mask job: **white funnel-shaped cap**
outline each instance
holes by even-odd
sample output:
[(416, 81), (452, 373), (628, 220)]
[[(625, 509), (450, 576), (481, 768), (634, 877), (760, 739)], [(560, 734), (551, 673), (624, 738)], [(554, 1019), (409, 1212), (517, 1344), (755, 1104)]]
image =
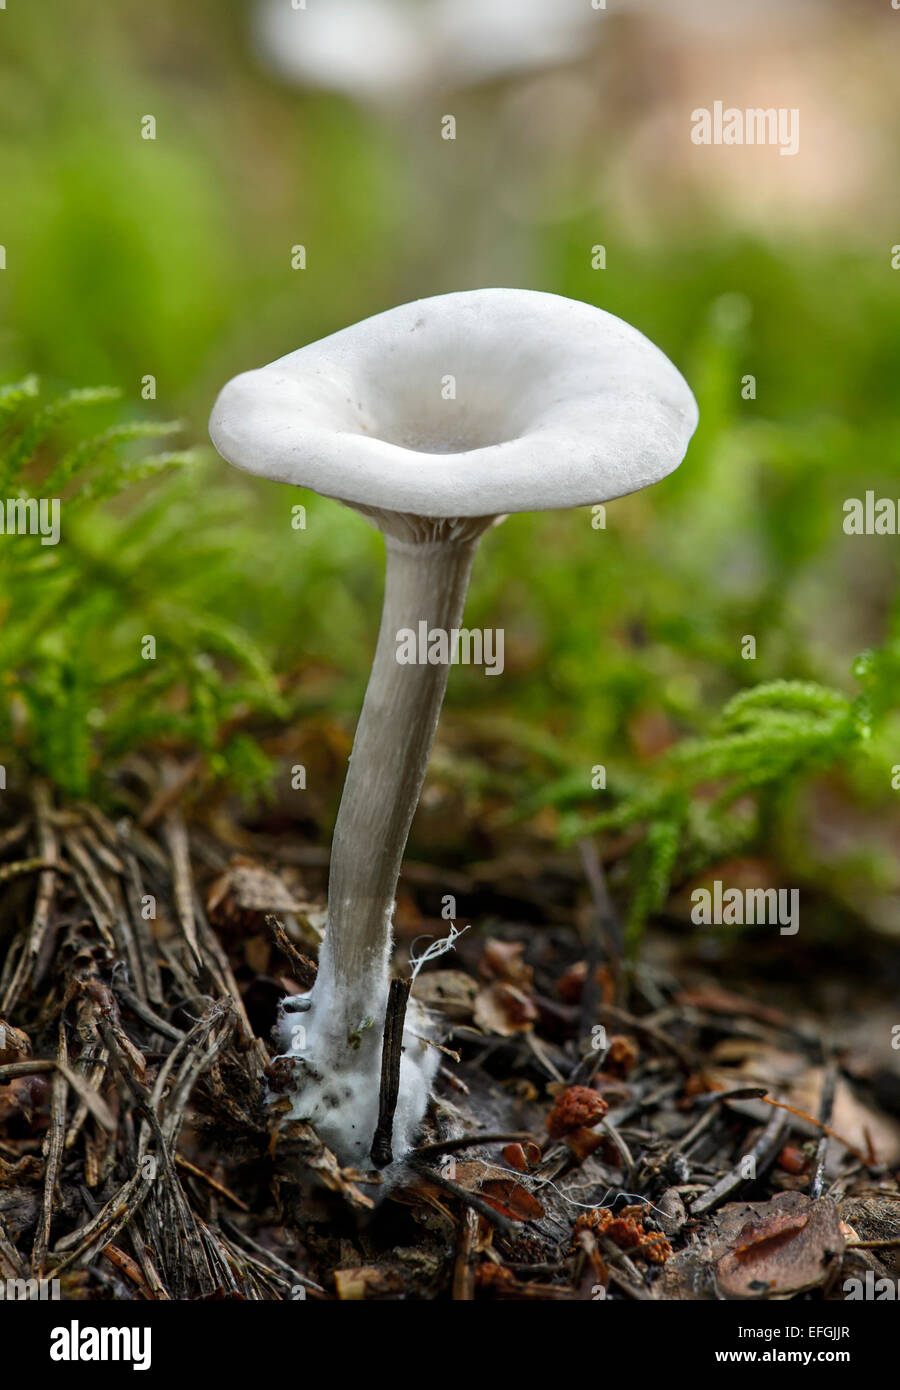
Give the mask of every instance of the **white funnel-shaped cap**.
[(577, 506), (606, 501), (657, 482), (680, 464), (698, 419), (694, 397), (680, 373), (643, 334), (602, 309), (555, 295), (519, 289), (486, 289), (447, 294), (406, 304), (360, 322), (227, 383), (217, 400), (209, 428), (217, 449), (231, 464), (271, 479), (305, 487), (352, 505), (429, 517), (472, 517)]

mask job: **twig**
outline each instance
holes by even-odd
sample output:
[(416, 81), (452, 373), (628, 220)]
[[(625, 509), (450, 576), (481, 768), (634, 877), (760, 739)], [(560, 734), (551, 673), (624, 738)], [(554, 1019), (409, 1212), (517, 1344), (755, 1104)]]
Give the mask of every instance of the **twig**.
[(473, 1208), (466, 1208), (461, 1225), (454, 1267), (452, 1297), (454, 1301), (472, 1301), (474, 1297), (474, 1264), (478, 1226), (478, 1214)]
[(145, 1300), (154, 1301), (155, 1295), (147, 1283), (141, 1268), (136, 1261), (115, 1245), (111, 1243), (103, 1248), (101, 1253), (108, 1259), (113, 1266), (130, 1279)]
[[(0, 1013), (9, 1015), (29, 976), (36, 984), (43, 940), (48, 928), (56, 881), (56, 868), (47, 868), (41, 871), (33, 913), (28, 935), (0, 1008)], [(38, 835), (38, 852), (40, 859), (50, 865), (58, 862), (58, 843), (52, 824), (52, 804), (49, 789), (45, 782), (38, 782), (35, 786), (32, 798)]]
[(392, 1142), (393, 1123), (398, 1097), (404, 1023), (412, 980), (398, 978), (391, 979), (384, 1023), (378, 1121), (370, 1153), (373, 1164), (381, 1170), (393, 1161)]
[(447, 1178), (419, 1160), (410, 1157), (407, 1161), (412, 1169), (443, 1190), (447, 1192), (468, 1207), (472, 1208), (510, 1239), (515, 1239), (517, 1225), (507, 1218), (493, 1206), (482, 1198)]
[(46, 1159), (42, 1210), (37, 1225), (32, 1253), (32, 1270), (37, 1277), (41, 1274), (46, 1262), (54, 1198), (65, 1134), (67, 1083), (62, 1069), (67, 1065), (67, 1050), (64, 1021), (60, 1019), (59, 1026), (58, 1059), (59, 1065), (52, 1086), (50, 1108), (50, 1124), (45, 1146)]
[(620, 1270), (610, 1264), (609, 1269), (609, 1278), (621, 1288), (623, 1292), (636, 1301), (652, 1301), (653, 1295), (640, 1284), (631, 1280)]
[(134, 1073), (132, 1060), (120, 1043), (115, 1030), (107, 1019), (100, 1014), (97, 1021), (97, 1027), (126, 1086), (134, 1098), (140, 1112), (149, 1125), (159, 1146), (161, 1160), (167, 1168), (171, 1163), (171, 1156), (165, 1142), (156, 1110), (153, 1106), (151, 1094), (141, 1083)]
[(867, 1169), (871, 1169), (874, 1165), (871, 1157), (867, 1157), (830, 1127), (801, 1110), (781, 1102), (773, 1100), (766, 1096), (762, 1098), (764, 1102), (794, 1115), (821, 1130), (827, 1136), (836, 1140)]
[(0, 1214), (0, 1272), (7, 1278), (12, 1277), (19, 1278), (23, 1277), (24, 1269), (20, 1254), (10, 1239), (2, 1214)]
[[(109, 1054), (105, 1047), (87, 1049), (72, 1072), (79, 1079), (74, 1086), (77, 1094), (79, 1085), (84, 1086), (104, 1104), (99, 1088), (107, 1073)], [(87, 1115), (96, 1112), (96, 1108), (90, 1103), (90, 1097), (85, 1097), (78, 1106), (67, 1130), (65, 1145), (67, 1151), (71, 1150), (77, 1140)], [(96, 1170), (97, 1150), (89, 1135), (85, 1144), (85, 1160), (86, 1170), (94, 1171), (94, 1179), (88, 1183), (92, 1188), (99, 1180), (99, 1174)], [(108, 1133), (116, 1133), (117, 1126), (113, 1119), (113, 1129)], [(111, 1145), (107, 1154), (115, 1153)]]
[(150, 1256), (150, 1252), (136, 1232), (129, 1232), (130, 1240), (143, 1272), (146, 1282), (152, 1293), (154, 1298), (161, 1301), (169, 1301), (169, 1295)]
[(0, 1065), (0, 1084), (4, 1084), (9, 1081), (18, 1077), (34, 1074), (53, 1072), (57, 1070), (57, 1059), (31, 1059), (24, 1061)]
[(237, 1020), (238, 1027), (235, 1040), (240, 1051), (245, 1052), (253, 1059), (251, 1068), (254, 1076), (259, 1077), (269, 1062), (270, 1058), (263, 1040), (255, 1036), (248, 1017), (245, 1006), (227, 955), (217, 935), (210, 927), (201, 903), (195, 896), (194, 911), (206, 967), (209, 971), (216, 986), (230, 1006)]
[(71, 1265), (88, 1262), (130, 1222), (146, 1198), (154, 1180), (143, 1172), (143, 1152), (135, 1171), (101, 1209), (86, 1225), (58, 1240), (53, 1253), (62, 1257), (53, 1267), (56, 1274)]
[(15, 878), (29, 875), (42, 870), (56, 869), (60, 872), (66, 871), (63, 867), (40, 857), (34, 857), (16, 861), (0, 866), (0, 885), (10, 882)]
[(628, 1254), (615, 1245), (610, 1238), (597, 1231), (595, 1237), (599, 1251), (608, 1267), (610, 1279), (617, 1283), (622, 1290), (635, 1300), (644, 1301), (651, 1299), (652, 1295), (643, 1284), (640, 1271), (636, 1268)]
[(165, 815), (164, 824), (165, 836), (171, 855), (173, 882), (176, 911), (190, 954), (188, 965), (196, 975), (203, 968), (197, 936), (193, 897), (193, 884), (190, 861), (189, 842), (183, 819), (177, 810), (170, 809)]
[[(735, 1166), (690, 1206), (691, 1217), (705, 1215), (742, 1188), (747, 1182), (756, 1179), (773, 1162), (781, 1146), (782, 1135), (788, 1123), (780, 1109), (771, 1118), (748, 1153), (741, 1156)], [(748, 1179), (744, 1173), (749, 1158), (754, 1179)]]
[(176, 1043), (182, 1040), (185, 1035), (182, 1031), (161, 1018), (133, 992), (125, 986), (115, 982), (113, 989), (129, 1010), (160, 1035)]
[[(171, 1153), (177, 1140), (189, 1094), (198, 1076), (212, 1064), (235, 1023), (230, 1001), (219, 1001), (173, 1049), (160, 1068), (149, 1098), (149, 1105), (154, 1115), (153, 1125), (145, 1115), (137, 1148), (135, 1171), (84, 1227), (61, 1238), (54, 1247), (54, 1255), (62, 1256), (55, 1268), (56, 1274), (69, 1266), (88, 1263), (132, 1221), (154, 1187), (154, 1174), (146, 1163), (148, 1139), (152, 1128), (158, 1136), (162, 1130), (160, 1158), (166, 1171), (174, 1176), (171, 1166)], [(166, 1092), (171, 1073), (177, 1060), (180, 1064), (178, 1077)], [(163, 1180), (163, 1191), (173, 1186), (184, 1199), (176, 1178), (170, 1185)], [(157, 1117), (160, 1106), (168, 1112), (162, 1124)], [(136, 1085), (134, 1078), (126, 1076), (126, 1080)], [(164, 1227), (162, 1235), (173, 1235)]]
[(625, 1141), (614, 1124), (613, 1125), (606, 1116), (601, 1122), (600, 1129), (611, 1141), (616, 1149), (622, 1162), (623, 1176), (623, 1186), (628, 1187), (635, 1167), (635, 1161)]
[(529, 1141), (534, 1143), (534, 1136), (529, 1132), (478, 1133), (431, 1143), (417, 1147), (412, 1151), (412, 1155), (421, 1159), (427, 1158), (489, 1143), (507, 1143)]
[(647, 1038), (663, 1050), (672, 1054), (686, 1071), (694, 1071), (696, 1064), (696, 1060), (690, 1051), (669, 1037), (655, 1026), (623, 1009), (607, 1004), (597, 1004), (597, 1016), (601, 1021), (605, 1019)]
[(90, 1112), (100, 1126), (109, 1133), (114, 1133), (117, 1126), (116, 1121), (106, 1101), (97, 1089), (59, 1058), (55, 1064), (86, 1110)]
[(717, 1118), (717, 1106), (732, 1100), (761, 1099), (765, 1097), (765, 1087), (740, 1087), (729, 1090), (714, 1092), (694, 1098), (694, 1105), (702, 1108), (703, 1112), (698, 1120), (691, 1126), (668, 1152), (670, 1157), (687, 1153)]
[(265, 921), (271, 932), (276, 946), (289, 963), (293, 977), (305, 991), (313, 988), (317, 975), (317, 968), (314, 962), (299, 951), (290, 940), (281, 921), (273, 914), (266, 914)]
[(249, 1213), (250, 1207), (225, 1186), (181, 1155), (176, 1153), (175, 1158), (176, 1166), (192, 1176), (204, 1182), (214, 1191), (228, 1200), (241, 1210)]
[(100, 934), (110, 951), (115, 954), (117, 945), (113, 932), (116, 915), (115, 905), (98, 869), (76, 832), (71, 831), (64, 836), (65, 847), (74, 864), (73, 873), (78, 890), (89, 909)]
[(31, 827), (31, 820), (27, 816), (19, 822), (0, 833), (0, 854), (4, 854), (9, 850), (16, 847), (26, 838)]
[(125, 895), (140, 956), (143, 981), (135, 979), (135, 987), (140, 995), (145, 985), (147, 998), (153, 1003), (163, 1004), (163, 995), (161, 981), (156, 956), (156, 944), (148, 921), (144, 914), (144, 900), (146, 896), (137, 858), (130, 848), (131, 838), (131, 827), (129, 823), (123, 830), (123, 837), (128, 847), (124, 849), (123, 856), (125, 871), (124, 883)]
[(824, 1189), (825, 1164), (829, 1137), (827, 1128), (832, 1118), (838, 1073), (837, 1065), (832, 1061), (825, 1070), (819, 1112), (819, 1123), (825, 1128), (818, 1143), (810, 1184), (809, 1193), (811, 1200), (816, 1200), (821, 1197)]
[(292, 1282), (303, 1286), (321, 1297), (326, 1297), (326, 1290), (314, 1280), (298, 1273), (295, 1269), (272, 1252), (256, 1242), (232, 1220), (223, 1215), (222, 1223), (228, 1232), (236, 1239), (247, 1245), (259, 1255), (263, 1256), (279, 1269), (291, 1277)]
[(168, 774), (165, 783), (148, 805), (139, 818), (138, 824), (145, 831), (161, 816), (168, 812), (180, 798), (181, 794), (203, 767), (205, 760), (203, 754), (197, 754), (179, 767), (176, 772), (173, 768), (166, 769)]
[(519, 1040), (533, 1055), (537, 1061), (551, 1078), (555, 1082), (562, 1085), (566, 1085), (566, 1079), (548, 1054), (547, 1049), (533, 1033), (531, 1031), (518, 1035)]

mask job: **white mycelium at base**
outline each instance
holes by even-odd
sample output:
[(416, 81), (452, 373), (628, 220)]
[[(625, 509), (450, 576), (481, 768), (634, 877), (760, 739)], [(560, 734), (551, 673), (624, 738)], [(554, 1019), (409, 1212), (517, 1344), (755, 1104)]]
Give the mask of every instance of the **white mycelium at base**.
[[(365, 992), (349, 999), (346, 990), (337, 986), (326, 938), (320, 957), (318, 978), (308, 997), (311, 1007), (304, 1013), (280, 1013), (274, 1034), (284, 1055), (300, 1059), (294, 1066), (295, 1082), (289, 1119), (306, 1120), (343, 1165), (371, 1169), (370, 1152), (378, 1120), (384, 1018), (389, 986), (387, 952), (379, 960), (373, 951), (370, 961)], [(411, 1150), (426, 1110), (440, 1057), (438, 1049), (420, 1040), (432, 1032), (428, 1015), (414, 999), (409, 1001), (404, 1032), (399, 1094), (393, 1127), (393, 1151), (395, 1163)]]

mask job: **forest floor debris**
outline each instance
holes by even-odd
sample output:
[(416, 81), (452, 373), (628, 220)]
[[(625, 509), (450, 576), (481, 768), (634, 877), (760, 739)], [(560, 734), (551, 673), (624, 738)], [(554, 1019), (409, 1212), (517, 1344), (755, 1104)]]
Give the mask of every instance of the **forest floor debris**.
[[(280, 1068), (267, 1037), (278, 998), (310, 988), (323, 923), (327, 855), (279, 854), (277, 836), (242, 832), (240, 853), (180, 807), (181, 781), (147, 789), (143, 818), (125, 801), (116, 819), (90, 804), (62, 805), (38, 782), (0, 831), (0, 1278), (57, 1278), (68, 1299), (479, 1299), (548, 1300), (856, 1297), (855, 1287), (894, 1288), (900, 1271), (900, 1121), (872, 1092), (858, 1044), (843, 1049), (835, 1020), (712, 980), (694, 962), (676, 974), (650, 952), (631, 967), (618, 956), (620, 936), (598, 856), (587, 843), (574, 856), (547, 930), (491, 917), (456, 938), (453, 957), (429, 963), (414, 982), (414, 997), (443, 1011), (446, 1029), (439, 1093), (417, 1150), (392, 1174), (345, 1170), (303, 1122), (280, 1123)], [(398, 971), (408, 971), (417, 929), (431, 922), (416, 896), (429, 879), (414, 866), (403, 884), (409, 928), (398, 930)], [(583, 932), (585, 902), (593, 902), (596, 930)]]

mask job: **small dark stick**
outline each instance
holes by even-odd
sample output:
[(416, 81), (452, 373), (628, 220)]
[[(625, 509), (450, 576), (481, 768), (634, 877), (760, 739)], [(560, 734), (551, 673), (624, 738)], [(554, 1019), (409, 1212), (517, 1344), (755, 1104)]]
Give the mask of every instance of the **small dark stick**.
[(746, 1160), (752, 1159), (752, 1170), (758, 1178), (774, 1161), (782, 1145), (787, 1120), (782, 1110), (776, 1109), (765, 1127), (748, 1153), (742, 1156), (730, 1171), (691, 1203), (690, 1210), (691, 1217), (698, 1217), (712, 1211), (723, 1202), (735, 1196), (749, 1181), (744, 1175)]
[[(838, 1068), (833, 1060), (825, 1067), (818, 1119), (826, 1127), (831, 1124), (838, 1076)], [(816, 1200), (823, 1196), (825, 1172), (825, 1166), (829, 1136), (827, 1132), (823, 1132), (819, 1140), (810, 1183), (809, 1193), (811, 1200)]]
[(317, 977), (317, 965), (297, 949), (290, 940), (283, 924), (275, 914), (270, 913), (265, 915), (265, 922), (271, 933), (276, 946), (289, 963), (294, 978), (304, 990), (311, 990)]
[(404, 1022), (412, 981), (394, 978), (390, 984), (384, 1027), (380, 1092), (379, 1118), (370, 1153), (374, 1167), (381, 1169), (393, 1162), (392, 1141), (393, 1121), (398, 1098)]

